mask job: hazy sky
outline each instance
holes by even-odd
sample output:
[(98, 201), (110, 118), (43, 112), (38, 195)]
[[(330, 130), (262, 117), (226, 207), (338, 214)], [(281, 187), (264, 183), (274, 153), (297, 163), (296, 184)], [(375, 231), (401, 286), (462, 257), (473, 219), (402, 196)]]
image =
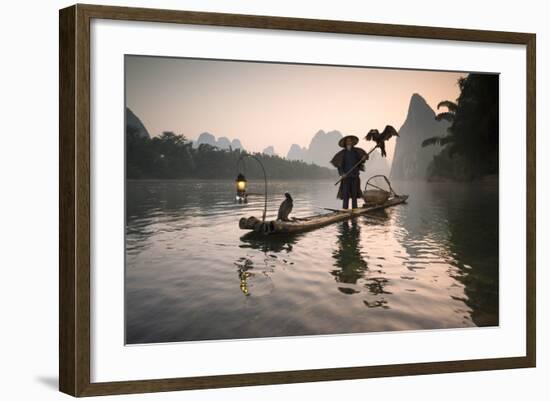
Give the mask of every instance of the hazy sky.
[[(466, 74), (458, 73), (307, 65), (222, 61), (138, 56), (126, 56), (126, 104), (142, 121), (151, 135), (158, 135), (164, 131), (173, 131), (195, 140), (201, 132), (209, 132), (217, 137), (239, 138), (246, 150), (259, 151), (272, 144), (279, 155), (285, 156), (293, 143), (306, 147), (317, 130), (338, 130), (344, 134), (353, 134), (363, 138), (370, 128), (383, 129), (387, 123), (399, 129), (404, 122), (412, 93), (419, 93), (433, 109), (440, 100), (455, 100), (459, 94), (457, 79)], [(389, 147), (388, 157), (393, 155), (393, 142)], [(359, 145), (371, 148), (363, 139)]]

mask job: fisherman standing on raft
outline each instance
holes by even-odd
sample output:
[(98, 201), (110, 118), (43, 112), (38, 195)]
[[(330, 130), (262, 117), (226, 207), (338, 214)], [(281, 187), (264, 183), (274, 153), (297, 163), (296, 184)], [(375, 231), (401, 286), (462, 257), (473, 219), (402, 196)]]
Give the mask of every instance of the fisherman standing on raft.
[(362, 149), (354, 146), (360, 141), (357, 136), (349, 135), (342, 138), (338, 143), (340, 147), (344, 148), (335, 155), (330, 163), (337, 168), (341, 179), (337, 198), (343, 200), (343, 209), (348, 209), (350, 197), (352, 201), (352, 208), (358, 208), (357, 199), (362, 197), (361, 185), (359, 176), (360, 171), (364, 171), (364, 162), (369, 158), (367, 153)]

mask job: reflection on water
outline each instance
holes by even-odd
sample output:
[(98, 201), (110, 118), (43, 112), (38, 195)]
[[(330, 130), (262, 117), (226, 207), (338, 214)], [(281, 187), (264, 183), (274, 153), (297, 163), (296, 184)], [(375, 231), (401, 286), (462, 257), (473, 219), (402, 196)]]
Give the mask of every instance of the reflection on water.
[[(127, 183), (126, 274), (126, 343), (141, 343), (402, 330), (431, 329), (498, 325), (498, 186), (490, 183), (462, 184), (394, 183), (395, 190), (411, 195), (407, 204), (297, 235), (264, 237), (238, 229), (238, 221), (242, 216), (261, 215), (264, 199), (251, 197), (246, 205), (233, 203), (233, 183), (206, 181), (131, 181)], [(333, 185), (329, 182), (275, 182), (270, 185), (268, 212), (273, 219), (285, 191), (290, 192), (295, 200), (293, 216), (323, 213), (323, 207), (338, 208)], [(261, 192), (261, 183), (251, 182), (251, 192)]]
[(270, 252), (277, 253), (288, 253), (292, 252), (294, 243), (295, 245), (300, 237), (304, 235), (303, 233), (293, 234), (286, 234), (266, 236), (253, 232), (249, 232), (246, 234), (241, 236), (241, 243), (239, 247), (244, 249), (249, 248), (257, 250), (266, 253)]
[[(332, 273), (338, 282), (356, 284), (357, 280), (361, 278), (368, 265), (361, 252), (361, 230), (356, 219), (349, 221), (345, 221), (340, 224), (338, 228), (338, 243), (336, 248), (333, 252), (333, 256), (337, 270), (333, 270)], [(339, 287), (343, 289), (348, 287)]]

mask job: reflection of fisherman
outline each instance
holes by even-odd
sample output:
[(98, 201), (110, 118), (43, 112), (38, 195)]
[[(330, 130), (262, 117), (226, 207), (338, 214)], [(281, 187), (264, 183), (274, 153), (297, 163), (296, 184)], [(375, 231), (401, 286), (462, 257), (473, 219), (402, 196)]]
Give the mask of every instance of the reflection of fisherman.
[(335, 277), (337, 282), (352, 284), (356, 284), (358, 280), (362, 278), (368, 268), (367, 262), (363, 258), (361, 251), (361, 238), (360, 240), (361, 229), (356, 220), (344, 221), (339, 228), (337, 248), (333, 253), (333, 257), (335, 261), (334, 266), (338, 268), (331, 272)]
[(356, 136), (351, 135), (343, 137), (337, 144), (345, 149), (338, 152), (330, 162), (338, 169), (339, 175), (344, 178), (341, 180), (337, 198), (343, 200), (343, 209), (349, 209), (349, 199), (352, 198), (352, 208), (357, 208), (357, 198), (362, 197), (361, 185), (359, 176), (360, 172), (364, 170), (364, 161), (368, 160), (368, 155), (363, 149), (355, 147), (359, 140)]

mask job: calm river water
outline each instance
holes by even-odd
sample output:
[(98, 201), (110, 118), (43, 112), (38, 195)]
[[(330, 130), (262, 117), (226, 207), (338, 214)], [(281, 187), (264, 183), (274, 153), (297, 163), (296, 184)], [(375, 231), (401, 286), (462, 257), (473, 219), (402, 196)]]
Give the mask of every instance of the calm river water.
[[(498, 186), (493, 183), (464, 184), (392, 182), (396, 192), (410, 195), (408, 203), (365, 217), (332, 225), (300, 235), (266, 238), (248, 234), (237, 227), (242, 216), (261, 216), (263, 197), (251, 196), (248, 204), (235, 204), (234, 199), (234, 182), (227, 181), (129, 181), (127, 185), (126, 274), (126, 339), (128, 344), (202, 340), (449, 328), (498, 325)], [(294, 196), (294, 217), (326, 212), (321, 207), (340, 208), (332, 182), (294, 182), (270, 182), (268, 216), (275, 217), (285, 190)], [(249, 191), (263, 193), (263, 182), (251, 182)]]

